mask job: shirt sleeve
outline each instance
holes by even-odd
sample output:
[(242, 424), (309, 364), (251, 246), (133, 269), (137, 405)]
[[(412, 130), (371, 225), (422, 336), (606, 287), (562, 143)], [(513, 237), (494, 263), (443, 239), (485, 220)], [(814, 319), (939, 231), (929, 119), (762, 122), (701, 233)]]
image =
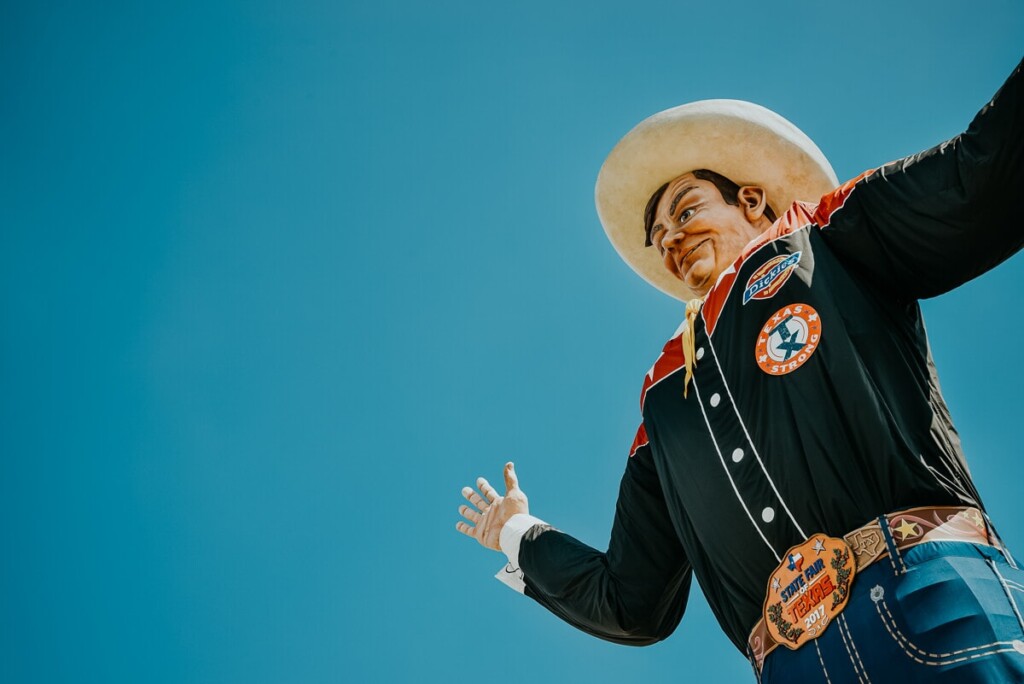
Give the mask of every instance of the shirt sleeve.
[[(571, 625), (599, 638), (626, 645), (649, 645), (670, 636), (684, 613), (692, 577), (692, 570), (671, 523), (649, 447), (644, 445), (629, 459), (621, 483), (608, 550), (601, 552), (542, 522), (525, 515), (503, 529), (502, 548), (509, 554), (510, 562), (503, 572), (514, 575), (517, 561), (525, 594)], [(519, 542), (518, 550), (510, 548), (513, 539)], [(526, 526), (525, 534), (515, 530)]]
[(499, 543), (502, 551), (507, 555), (508, 562), (494, 577), (519, 593), (524, 594), (526, 589), (519, 561), (519, 551), (522, 539), (529, 530), (536, 525), (548, 525), (545, 521), (527, 514), (515, 514), (504, 525), (501, 531)]
[(1020, 63), (990, 102), (979, 112), (963, 134), (932, 148), (865, 173), (822, 198), (814, 218), (825, 240), (841, 258), (895, 298), (910, 300), (942, 294), (996, 266), (1019, 250), (1024, 242), (1024, 227), (1017, 199), (1024, 181), (1024, 96)]

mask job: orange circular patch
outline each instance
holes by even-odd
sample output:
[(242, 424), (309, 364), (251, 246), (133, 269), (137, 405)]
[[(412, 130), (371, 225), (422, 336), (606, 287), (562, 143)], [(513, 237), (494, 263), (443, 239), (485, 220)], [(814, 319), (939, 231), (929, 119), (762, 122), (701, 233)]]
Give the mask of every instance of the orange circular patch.
[(784, 375), (794, 371), (806, 362), (816, 351), (821, 339), (822, 324), (817, 312), (814, 308), (806, 304), (790, 304), (780, 309), (764, 324), (759, 332), (755, 350), (755, 357), (759, 367), (770, 375)]

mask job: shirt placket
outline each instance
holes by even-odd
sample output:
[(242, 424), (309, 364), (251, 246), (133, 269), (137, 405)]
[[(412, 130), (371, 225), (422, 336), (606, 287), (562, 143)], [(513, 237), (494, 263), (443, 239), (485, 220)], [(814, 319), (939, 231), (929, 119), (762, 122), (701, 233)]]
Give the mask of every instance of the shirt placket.
[(742, 508), (758, 536), (779, 562), (789, 545), (806, 538), (804, 531), (793, 514), (789, 502), (784, 500), (752, 438), (743, 421), (714, 348), (702, 325), (696, 325), (695, 358), (697, 362), (693, 378), (694, 399), (697, 403), (705, 426), (719, 462), (731, 486), (736, 501)]

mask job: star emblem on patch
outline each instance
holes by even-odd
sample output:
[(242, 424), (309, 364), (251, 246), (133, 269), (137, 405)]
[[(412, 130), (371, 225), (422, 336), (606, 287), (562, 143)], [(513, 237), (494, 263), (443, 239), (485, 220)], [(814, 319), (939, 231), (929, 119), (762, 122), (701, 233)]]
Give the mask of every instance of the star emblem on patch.
[(816, 555), (820, 555), (821, 553), (825, 551), (825, 546), (824, 548), (823, 540), (817, 539), (812, 547), (812, 548), (816, 553)]

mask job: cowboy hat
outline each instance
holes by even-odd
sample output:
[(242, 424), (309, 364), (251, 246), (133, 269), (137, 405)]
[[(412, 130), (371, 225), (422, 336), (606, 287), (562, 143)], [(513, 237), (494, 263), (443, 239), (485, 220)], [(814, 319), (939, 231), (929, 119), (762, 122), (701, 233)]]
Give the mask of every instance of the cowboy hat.
[(725, 176), (740, 185), (757, 185), (765, 188), (769, 204), (779, 217), (796, 200), (814, 202), (839, 184), (835, 173), (818, 147), (792, 123), (766, 108), (745, 101), (719, 99), (695, 102), (663, 111), (644, 120), (629, 132), (612, 150), (599, 172), (595, 189), (597, 210), (604, 229), (619, 255), (643, 278), (660, 290), (678, 299), (687, 300), (694, 296), (685, 285), (666, 270), (656, 248), (644, 246), (644, 210), (653, 193), (666, 182), (689, 171), (707, 169)]

